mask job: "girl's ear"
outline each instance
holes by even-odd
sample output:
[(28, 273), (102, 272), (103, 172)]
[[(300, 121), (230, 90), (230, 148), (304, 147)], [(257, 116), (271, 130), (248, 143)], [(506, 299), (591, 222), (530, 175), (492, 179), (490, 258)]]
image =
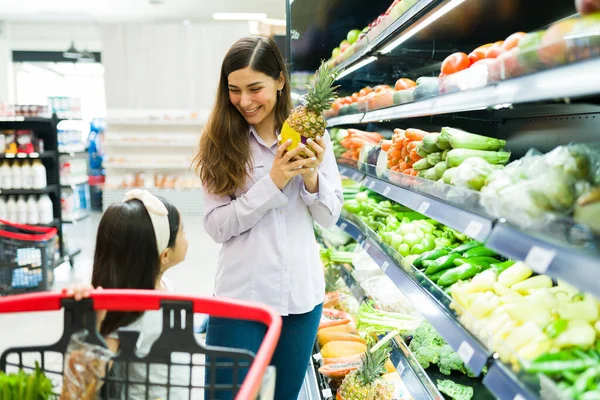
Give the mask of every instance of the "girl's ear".
[(283, 89), (285, 85), (285, 77), (283, 73), (284, 72), (280, 72), (280, 75), (277, 81), (278, 90), (283, 90)]
[(159, 257), (160, 261), (162, 267), (168, 266), (170, 262), (171, 249), (169, 248), (167, 248), (161, 253)]

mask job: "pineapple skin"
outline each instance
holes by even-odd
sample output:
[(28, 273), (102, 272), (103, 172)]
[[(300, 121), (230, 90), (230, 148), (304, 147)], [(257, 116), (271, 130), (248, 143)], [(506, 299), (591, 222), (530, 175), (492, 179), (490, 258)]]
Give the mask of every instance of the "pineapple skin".
[(345, 377), (342, 384), (338, 390), (343, 400), (389, 400), (393, 398), (394, 391), (394, 387), (392, 383), (379, 379), (376, 380), (372, 383), (365, 385), (361, 385), (358, 377), (359, 373), (358, 371), (353, 371)]
[[(296, 107), (298, 108), (293, 109), (283, 126), (280, 133), (280, 145), (289, 140), (293, 141), (288, 148), (288, 151), (292, 150), (302, 143), (302, 144), (306, 145), (308, 139), (314, 139), (318, 136), (324, 134), (327, 124), (323, 116), (312, 111), (303, 106)], [(301, 153), (299, 156), (306, 157), (305, 153)]]

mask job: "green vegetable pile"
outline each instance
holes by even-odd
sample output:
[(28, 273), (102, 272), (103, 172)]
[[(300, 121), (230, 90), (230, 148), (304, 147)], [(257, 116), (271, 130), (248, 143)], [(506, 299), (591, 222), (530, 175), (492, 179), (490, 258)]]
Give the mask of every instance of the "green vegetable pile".
[(450, 380), (439, 380), (437, 383), (437, 387), (440, 391), (442, 393), (454, 400), (469, 400), (473, 398), (474, 392), (473, 388), (468, 386), (462, 385), (454, 382)]
[(361, 304), (356, 317), (358, 323), (356, 328), (364, 332), (379, 334), (386, 334), (391, 331), (407, 333), (406, 332), (412, 333), (419, 325), (421, 319), (410, 315), (399, 313), (383, 311), (374, 308), (372, 301), (367, 301)]
[(52, 381), (45, 375), (36, 362), (36, 369), (32, 374), (28, 374), (21, 370), (16, 373), (6, 374), (0, 370), (0, 400), (45, 400), (54, 398)]
[(410, 343), (409, 348), (423, 368), (427, 369), (432, 365), (437, 365), (441, 373), (445, 375), (450, 375), (452, 371), (458, 371), (470, 377), (475, 377), (474, 373), (464, 365), (457, 353), (452, 349), (432, 326), (427, 322), (423, 322), (415, 331), (412, 341)]
[(574, 348), (551, 353), (544, 354), (525, 366), (526, 372), (544, 374), (556, 381), (558, 387), (566, 398), (581, 400), (596, 400), (600, 399), (600, 342), (597, 342), (596, 347), (585, 351), (581, 348)]

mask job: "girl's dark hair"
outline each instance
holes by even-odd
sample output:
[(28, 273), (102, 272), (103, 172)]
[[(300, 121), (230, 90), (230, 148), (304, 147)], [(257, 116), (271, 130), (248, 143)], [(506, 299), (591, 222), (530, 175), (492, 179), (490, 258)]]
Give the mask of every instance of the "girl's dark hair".
[[(138, 200), (132, 200), (112, 204), (103, 215), (98, 228), (92, 275), (92, 283), (94, 287), (101, 286), (108, 289), (155, 289), (157, 281), (161, 271), (161, 267), (154, 229), (149, 214), (142, 202)], [(100, 333), (105, 336), (115, 331), (119, 328), (129, 325), (140, 317), (142, 313), (108, 312), (100, 328)], [(168, 211), (168, 216), (170, 232), (168, 247), (172, 248), (175, 244), (180, 224), (180, 216), (178, 210), (166, 200), (160, 198)]]
[(248, 36), (237, 41), (230, 49), (223, 60), (215, 105), (200, 140), (199, 148), (193, 162), (204, 186), (211, 193), (224, 196), (233, 195), (236, 190), (244, 187), (247, 177), (247, 167), (252, 163), (248, 137), (249, 124), (229, 100), (228, 76), (232, 72), (249, 67), (274, 79), (279, 79), (283, 73), (285, 84), (274, 108), (276, 129), (281, 129), (292, 108), (290, 83), (287, 69), (281, 53), (273, 40), (258, 36)]

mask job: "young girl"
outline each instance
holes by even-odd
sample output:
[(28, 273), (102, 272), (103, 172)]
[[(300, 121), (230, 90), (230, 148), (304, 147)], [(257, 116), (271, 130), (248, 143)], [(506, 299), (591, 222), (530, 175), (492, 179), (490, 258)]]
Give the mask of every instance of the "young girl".
[[(328, 133), (309, 141), (307, 145), (288, 151), (289, 143), (278, 146), (278, 132), (292, 109), (288, 73), (281, 54), (273, 40), (259, 36), (242, 38), (229, 50), (223, 62), (215, 106), (201, 139), (195, 162), (203, 184), (204, 196), (204, 227), (212, 238), (223, 245), (219, 259), (214, 295), (260, 302), (271, 306), (283, 316), (283, 326), (280, 340), (272, 361), (276, 368), (275, 400), (297, 400), (310, 357), (320, 319), (324, 294), (324, 279), (313, 229), (313, 220), (324, 226), (332, 226), (339, 217), (343, 200), (340, 180)], [(207, 330), (207, 344), (212, 345), (247, 349), (256, 353), (265, 332), (265, 327), (253, 323), (210, 317)], [(217, 381), (221, 383), (231, 382), (231, 374), (217, 373)], [(305, 152), (309, 158), (298, 159), (299, 152)]]
[[(154, 196), (145, 190), (136, 189), (127, 193), (123, 202), (112, 204), (103, 215), (98, 228), (92, 275), (92, 286), (110, 289), (151, 289), (171, 291), (170, 285), (161, 277), (165, 272), (185, 259), (188, 246), (178, 210), (166, 200)], [(142, 355), (148, 352), (152, 344), (160, 335), (162, 327), (162, 313), (157, 310), (143, 313), (109, 312), (99, 316), (101, 320), (99, 331), (104, 336), (109, 347), (113, 352), (117, 352), (119, 347), (117, 330), (123, 326), (140, 331), (137, 352)], [(123, 398), (131, 399), (166, 398), (166, 391), (164, 387), (153, 386), (148, 391), (145, 385), (129, 385), (128, 393), (123, 393)], [(128, 371), (121, 370), (120, 365), (116, 364), (112, 367), (116, 374), (124, 377), (126, 371), (130, 381), (145, 382), (146, 364), (131, 364)], [(167, 378), (166, 367), (152, 365), (149, 373), (151, 382), (166, 384)], [(184, 368), (176, 374), (172, 369), (170, 384), (189, 385), (189, 368)], [(189, 391), (186, 389), (171, 388), (170, 399), (189, 399)], [(78, 299), (89, 296), (89, 288), (71, 288), (66, 293)]]

